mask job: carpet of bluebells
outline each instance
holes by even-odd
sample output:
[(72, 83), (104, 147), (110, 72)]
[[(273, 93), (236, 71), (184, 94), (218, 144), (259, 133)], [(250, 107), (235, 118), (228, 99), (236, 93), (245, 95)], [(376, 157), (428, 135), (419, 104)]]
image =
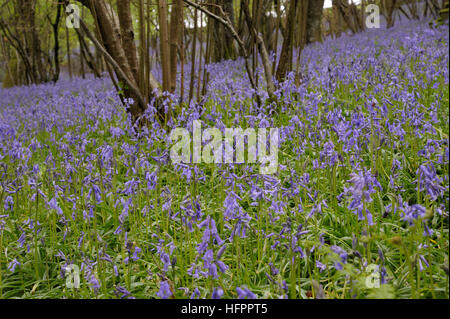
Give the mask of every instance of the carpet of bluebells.
[[(346, 36), (307, 47), (302, 54), (303, 81), (297, 86), (293, 74), (280, 84), (274, 98), (268, 99), (263, 89), (264, 79), (260, 69), (261, 107), (256, 103), (241, 60), (209, 65), (209, 83), (206, 97), (198, 103), (167, 98), (164, 109), (177, 111), (164, 128), (154, 120), (155, 110), (152, 103), (146, 113), (151, 125), (138, 128), (133, 125), (108, 79), (73, 79), (53, 84), (0, 90), (0, 297), (5, 298), (388, 298), (448, 298), (449, 202), (449, 43), (448, 26), (430, 28), (426, 22), (412, 22), (389, 30), (373, 30), (354, 36)], [(176, 126), (192, 129), (192, 121), (201, 119), (203, 127), (278, 127), (280, 131), (278, 172), (272, 175), (259, 175), (259, 164), (172, 164), (169, 155), (169, 131)], [(70, 279), (75, 277), (79, 268), (80, 284), (78, 289), (71, 288)]]

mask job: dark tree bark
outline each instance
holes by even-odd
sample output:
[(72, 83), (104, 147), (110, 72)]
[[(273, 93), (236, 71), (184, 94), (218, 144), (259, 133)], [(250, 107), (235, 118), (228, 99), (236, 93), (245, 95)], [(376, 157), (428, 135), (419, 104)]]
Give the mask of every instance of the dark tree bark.
[(196, 52), (197, 41), (198, 25), (198, 11), (199, 10), (195, 9), (194, 18), (194, 30), (191, 55), (191, 74), (189, 92), (189, 102), (193, 99), (194, 89), (195, 72)]
[(355, 34), (364, 30), (363, 22), (355, 4), (353, 2), (348, 4), (348, 0), (332, 0), (332, 4), (337, 10), (341, 16), (345, 23), (354, 35)]
[(15, 32), (9, 27), (9, 23), (0, 18), (0, 27), (9, 43), (13, 46), (19, 55), (25, 67), (26, 76), (31, 83), (41, 83), (49, 81), (50, 77), (44, 65), (45, 58), (42, 52), (38, 28), (35, 22), (36, 0), (18, 0), (14, 2), (15, 15), (13, 18), (18, 20), (13, 24), (15, 27)]
[(161, 59), (163, 74), (163, 91), (170, 91), (171, 76), (170, 57), (170, 52), (168, 24), (168, 9), (166, 0), (158, 0), (159, 25), (160, 29), (160, 51)]
[(39, 83), (47, 82), (49, 80), (47, 75), (44, 69), (43, 60), (40, 43), (39, 32), (35, 23), (36, 0), (18, 0), (18, 4), (25, 24), (25, 37), (28, 44), (28, 50), (32, 60), (35, 71), (36, 78)]
[(293, 39), (297, 8), (298, 4), (298, 0), (294, 0), (289, 3), (288, 15), (285, 29), (287, 34), (283, 41), (282, 49), (276, 74), (276, 77), (279, 82), (283, 81), (288, 72), (289, 69), (292, 62), (290, 58), (293, 44)]
[(131, 72), (135, 81), (138, 82), (138, 66), (137, 53), (136, 46), (134, 40), (134, 35), (130, 5), (130, 0), (121, 0), (117, 2), (117, 6), (118, 16), (120, 24), (122, 43), (127, 60), (131, 69)]
[[(97, 40), (88, 29), (84, 22), (81, 19), (82, 30), (86, 35), (94, 44), (99, 52), (101, 52), (107, 63), (113, 67), (116, 77), (121, 84), (120, 93), (122, 100), (126, 98), (131, 98), (135, 101), (130, 106), (129, 110), (134, 120), (137, 120), (147, 108), (146, 102), (146, 98), (140, 90), (134, 76), (126, 55), (124, 45), (121, 39), (121, 35), (119, 23), (117, 15), (109, 3), (104, 0), (77, 0), (90, 10), (96, 24), (101, 41)], [(159, 85), (150, 73), (150, 95), (156, 94), (159, 95)], [(137, 55), (136, 50), (132, 55)]]
[(249, 29), (253, 36), (256, 40), (258, 48), (260, 54), (264, 69), (267, 86), (267, 91), (270, 97), (272, 97), (275, 91), (275, 86), (273, 80), (272, 66), (271, 65), (265, 43), (263, 38), (259, 31), (255, 25), (253, 20), (250, 14), (250, 11), (248, 5), (248, 0), (243, 0), (242, 5), (243, 10), (248, 29)]
[(60, 73), (59, 54), (59, 39), (58, 32), (60, 21), (61, 16), (61, 12), (63, 8), (63, 4), (58, 4), (56, 17), (54, 23), (51, 22), (50, 17), (48, 17), (49, 20), (52, 26), (53, 33), (54, 39), (54, 70), (52, 80), (53, 82), (57, 82), (59, 78)]
[(101, 72), (95, 60), (95, 58), (91, 53), (88, 46), (85, 41), (82, 35), (78, 30), (79, 29), (74, 29), (76, 30), (80, 45), (80, 51), (82, 58), (86, 63), (90, 70), (91, 70), (95, 77), (100, 78), (101, 76)]
[(322, 40), (321, 27), (321, 23), (324, 4), (324, 0), (308, 0), (307, 19), (307, 24), (306, 28), (307, 32), (307, 44)]
[(170, 85), (169, 89), (171, 93), (174, 93), (176, 89), (177, 69), (178, 61), (177, 57), (178, 53), (181, 48), (181, 43), (183, 30), (184, 26), (183, 13), (183, 0), (175, 0), (173, 4), (173, 10), (171, 15), (170, 36), (170, 72), (171, 76), (170, 81)]
[[(232, 59), (236, 59), (236, 53), (234, 45), (234, 39), (232, 33), (226, 28), (221, 23), (214, 19), (209, 19), (209, 23), (212, 23), (213, 37), (212, 58), (214, 62), (219, 62), (223, 60)], [(233, 0), (215, 0), (214, 5), (215, 3), (216, 7), (210, 10), (217, 15), (225, 15), (230, 22), (232, 27), (235, 28), (235, 18), (233, 4)]]
[(382, 10), (386, 19), (387, 24), (387, 28), (390, 28), (394, 26), (395, 19), (394, 18), (394, 11), (396, 8), (397, 4), (397, 0), (382, 0)]

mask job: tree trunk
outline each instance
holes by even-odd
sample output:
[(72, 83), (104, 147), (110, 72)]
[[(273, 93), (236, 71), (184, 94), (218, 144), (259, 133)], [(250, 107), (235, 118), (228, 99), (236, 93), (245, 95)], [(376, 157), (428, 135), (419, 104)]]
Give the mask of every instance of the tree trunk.
[[(224, 48), (224, 59), (235, 59), (236, 57), (236, 52), (234, 44), (233, 36), (229, 30), (223, 27), (224, 29), (224, 44), (223, 42)], [(231, 23), (232, 26), (235, 27), (235, 20), (233, 4), (233, 0), (222, 0), (223, 2), (223, 9), (228, 19)]]
[(321, 23), (324, 4), (324, 0), (308, 0), (307, 19), (307, 25), (306, 29), (307, 33), (307, 44), (322, 40), (321, 29)]
[[(254, 79), (253, 73), (251, 71), (249, 61), (249, 56), (245, 47), (244, 43), (237, 33), (236, 31), (227, 18), (222, 18), (218, 16), (194, 2), (190, 0), (183, 0), (184, 2), (206, 14), (210, 17), (218, 21), (224, 25), (231, 33), (238, 44), (245, 62), (245, 66), (250, 83), (253, 89), (257, 92), (257, 88), (256, 83)], [(259, 105), (261, 104), (261, 101), (259, 95), (255, 94), (255, 96)]]
[(22, 59), (26, 57), (27, 61), (23, 61), (25, 65), (29, 64), (30, 69), (26, 68), (29, 73), (33, 83), (40, 83), (48, 81), (48, 78), (43, 66), (39, 35), (35, 22), (36, 0), (17, 0), (16, 4), (16, 8), (19, 20), (17, 25), (19, 29), (17, 38), (23, 38), (23, 44), (19, 45), (23, 47), (24, 51), (21, 55)]
[(192, 43), (191, 62), (191, 74), (189, 92), (189, 102), (193, 99), (194, 89), (195, 71), (196, 51), (197, 40), (198, 26), (198, 11), (199, 10), (195, 9), (194, 18), (194, 31)]
[[(214, 19), (209, 20), (212, 25), (213, 38), (212, 57), (214, 62), (219, 62), (223, 60), (232, 59), (236, 59), (236, 53), (233, 40), (234, 41), (232, 33), (226, 28), (218, 21)], [(235, 28), (235, 18), (233, 4), (233, 0), (215, 0), (216, 7), (210, 11), (214, 13), (219, 16), (226, 16), (230, 22), (232, 27)]]
[(347, 0), (332, 0), (333, 7), (336, 7), (337, 10), (341, 16), (345, 23), (352, 32), (354, 34), (358, 33), (359, 29), (360, 29), (357, 23), (355, 23), (352, 6), (354, 6), (354, 4), (349, 4)]
[(56, 18), (54, 23), (51, 22), (50, 17), (49, 19), (52, 26), (54, 39), (54, 68), (52, 81), (57, 82), (59, 78), (60, 73), (59, 54), (59, 38), (58, 33), (61, 15), (61, 12), (63, 8), (63, 4), (58, 4)]
[(269, 97), (272, 97), (275, 91), (275, 86), (273, 80), (272, 66), (270, 62), (269, 57), (264, 40), (256, 26), (254, 25), (254, 21), (250, 15), (250, 11), (248, 5), (248, 0), (245, 0), (242, 2), (243, 6), (243, 10), (247, 24), (248, 28), (252, 33), (256, 40), (263, 65), (264, 69), (267, 86), (267, 90)]
[(120, 25), (122, 45), (129, 65), (134, 79), (137, 84), (138, 82), (138, 66), (136, 46), (134, 40), (134, 34), (132, 21), (132, 17), (130, 7), (130, 0), (121, 0), (117, 2), (117, 8), (119, 21)]
[(163, 76), (163, 91), (170, 91), (171, 76), (170, 55), (169, 37), (168, 28), (168, 9), (166, 0), (158, 0), (159, 23), (160, 31), (160, 48)]
[[(121, 85), (119, 93), (123, 101), (126, 98), (132, 98), (134, 102), (130, 106), (128, 110), (136, 121), (143, 113), (147, 106), (145, 101), (146, 99), (138, 88), (138, 84), (135, 79), (126, 55), (124, 46), (121, 40), (121, 36), (119, 23), (117, 15), (109, 3), (104, 0), (77, 0), (88, 8), (89, 8), (97, 26), (101, 41), (96, 40), (94, 36), (89, 31), (82, 20), (80, 21), (83, 31), (93, 42), (99, 52), (101, 52), (107, 63), (113, 67), (118, 80)], [(159, 86), (151, 74), (150, 81), (151, 95), (155, 91), (159, 92)]]
[(277, 79), (279, 82), (283, 81), (288, 72), (289, 66), (293, 63), (289, 60), (293, 40), (295, 21), (298, 3), (298, 0), (294, 0), (289, 3), (288, 15), (285, 30), (286, 28), (286, 36), (283, 41), (282, 49), (276, 74)]
[(96, 60), (89, 50), (89, 49), (83, 37), (77, 28), (76, 30), (80, 45), (80, 51), (82, 58), (86, 63), (87, 65), (91, 70), (96, 78), (100, 78), (101, 77), (101, 73), (95, 60)]
[(26, 37), (30, 38), (28, 39), (29, 43), (31, 46), (31, 55), (33, 63), (36, 67), (37, 80), (41, 83), (46, 82), (49, 80), (43, 65), (43, 59), (40, 45), (40, 41), (39, 34), (35, 21), (36, 4), (36, 0), (29, 0), (27, 1), (23, 0), (19, 0), (19, 2), (22, 7), (24, 13), (25, 13), (23, 18), (27, 20), (26, 24), (28, 25)]
[(177, 55), (181, 47), (182, 31), (184, 27), (183, 12), (183, 0), (175, 0), (173, 4), (173, 10), (171, 14), (170, 37), (170, 75), (171, 75), (169, 88), (171, 93), (174, 93), (176, 89), (177, 69), (178, 62)]
[(67, 53), (68, 69), (70, 79), (72, 79), (72, 70), (71, 55), (71, 51), (69, 35), (69, 31), (68, 27), (65, 28), (66, 32), (66, 49)]
[(395, 11), (397, 1), (395, 0), (382, 0), (382, 5), (384, 10), (383, 10), (385, 14), (384, 13), (387, 23), (387, 28), (390, 28), (394, 26), (394, 9)]

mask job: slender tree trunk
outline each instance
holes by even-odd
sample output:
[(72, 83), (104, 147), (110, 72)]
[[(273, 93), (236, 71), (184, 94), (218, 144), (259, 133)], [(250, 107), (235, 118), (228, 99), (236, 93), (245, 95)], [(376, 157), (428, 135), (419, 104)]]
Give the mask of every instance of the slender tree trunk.
[(71, 49), (70, 45), (69, 30), (67, 26), (66, 29), (66, 48), (67, 52), (68, 70), (70, 79), (72, 79), (73, 74), (72, 72), (71, 55)]
[(95, 58), (91, 53), (88, 46), (80, 32), (76, 29), (75, 29), (77, 33), (80, 45), (80, 51), (84, 60), (89, 68), (93, 73), (96, 78), (100, 78), (101, 76), (101, 72), (96, 62)]
[(171, 76), (170, 85), (170, 92), (174, 93), (176, 89), (177, 69), (178, 62), (177, 55), (181, 47), (182, 31), (184, 26), (183, 15), (183, 0), (175, 0), (172, 5), (173, 10), (171, 14), (170, 37), (170, 72)]
[(209, 74), (207, 70), (207, 65), (211, 62), (212, 44), (212, 26), (209, 22), (207, 25), (206, 36), (206, 49), (204, 61), (203, 78), (202, 85), (201, 96), (204, 96), (206, 94), (206, 90), (207, 84), (209, 81)]
[[(207, 23), (211, 23), (212, 40), (211, 55), (213, 61), (218, 62), (229, 59), (235, 59), (236, 55), (233, 36), (230, 31), (226, 28), (218, 21), (214, 19), (209, 19)], [(233, 0), (216, 0), (212, 2), (216, 5), (211, 11), (215, 14), (221, 16), (225, 16), (230, 22), (234, 29), (235, 26), (235, 18), (233, 4)]]
[[(224, 35), (223, 39), (224, 41), (223, 46), (224, 44), (224, 54), (223, 59), (235, 59), (236, 57), (236, 51), (235, 49), (233, 36), (229, 30), (222, 26)], [(223, 10), (228, 19), (233, 27), (234, 29), (235, 25), (235, 17), (234, 13), (233, 0), (222, 0), (223, 2)]]
[(308, 0), (307, 19), (307, 25), (306, 29), (307, 33), (307, 44), (322, 40), (321, 31), (321, 23), (324, 4), (324, 0)]
[(145, 58), (148, 52), (146, 54), (146, 37), (144, 8), (144, 4), (143, 0), (139, 0), (139, 39), (140, 44), (139, 49), (139, 69), (136, 75), (136, 79), (140, 89), (144, 94), (144, 96), (147, 96), (146, 77)]
[(180, 40), (180, 46), (178, 50), (180, 58), (181, 71), (180, 69), (181, 74), (180, 79), (180, 101), (183, 101), (184, 95), (185, 85), (184, 81), (185, 81), (185, 58), (184, 37), (185, 30), (184, 19), (184, 15), (183, 4), (182, 0), (181, 1), (181, 10), (180, 8), (181, 14), (181, 18), (180, 25), (181, 23)]
[[(22, 58), (31, 79), (33, 83), (40, 83), (48, 81), (48, 78), (43, 66), (39, 35), (35, 20), (36, 0), (16, 0), (15, 7), (19, 20), (17, 24), (18, 31), (16, 39), (16, 46), (23, 52), (18, 52)], [(20, 41), (21, 37), (24, 41)], [(10, 31), (10, 37), (12, 34)]]
[[(121, 85), (119, 93), (122, 99), (128, 98), (132, 98), (134, 102), (130, 106), (128, 110), (136, 121), (143, 113), (147, 106), (145, 101), (147, 98), (139, 89), (127, 58), (124, 46), (121, 39), (120, 25), (118, 17), (109, 3), (104, 0), (78, 0), (90, 9), (99, 33), (101, 41), (99, 41), (92, 35), (83, 21), (80, 21), (83, 31), (94, 44), (96, 48), (113, 68), (118, 80)], [(150, 87), (152, 92), (159, 96), (159, 85), (150, 73)], [(160, 118), (162, 112), (159, 108)], [(112, 73), (110, 77), (114, 80)]]
[(194, 30), (192, 46), (191, 59), (191, 74), (189, 92), (189, 102), (192, 100), (194, 92), (195, 71), (196, 53), (197, 36), (198, 30), (198, 11), (199, 10), (195, 9), (194, 18)]
[[(215, 19), (220, 22), (232, 33), (233, 37), (237, 42), (240, 49), (245, 62), (245, 66), (249, 79), (251, 85), (253, 89), (257, 92), (257, 87), (255, 83), (254, 77), (250, 67), (249, 60), (249, 56), (245, 47), (244, 43), (235, 30), (227, 18), (226, 16), (225, 19), (218, 16), (194, 2), (190, 0), (182, 0), (186, 3), (193, 7), (198, 9), (206, 14), (210, 17)], [(258, 105), (261, 105), (261, 101), (259, 95), (255, 94), (257, 101)]]
[(281, 3), (280, 5), (281, 0), (275, 0), (276, 3), (275, 3), (277, 18), (277, 23), (275, 39), (274, 48), (275, 58), (273, 62), (272, 69), (272, 73), (273, 75), (276, 71), (276, 68), (278, 56), (278, 43), (281, 25)]
[[(54, 70), (52, 80), (53, 82), (57, 82), (59, 78), (60, 73), (59, 54), (59, 31), (58, 33), (61, 15), (61, 12), (63, 8), (63, 4), (58, 4), (57, 9), (56, 17), (54, 23), (50, 22), (52, 26), (54, 39)], [(80, 52), (80, 57), (81, 55), (81, 50)]]
[(158, 0), (159, 23), (160, 31), (160, 47), (161, 57), (163, 76), (163, 91), (170, 91), (171, 76), (170, 55), (169, 37), (168, 28), (168, 9), (166, 0)]
[(151, 71), (151, 29), (149, 19), (150, 19), (151, 11), (151, 6), (150, 1), (147, 1), (147, 5), (146, 9), (147, 15), (147, 25), (146, 23), (147, 29), (146, 33), (147, 35), (146, 39), (145, 54), (145, 93), (147, 97), (151, 95), (149, 81), (150, 83), (150, 77), (152, 76)]
[(272, 66), (271, 65), (268, 54), (263, 38), (256, 27), (252, 18), (250, 15), (250, 11), (248, 5), (248, 0), (243, 0), (243, 10), (247, 24), (248, 28), (253, 35), (256, 39), (258, 48), (263, 64), (267, 86), (267, 91), (270, 97), (272, 97), (275, 91), (275, 86), (273, 80)]
[(299, 38), (297, 58), (296, 64), (295, 81), (296, 85), (298, 86), (301, 84), (302, 78), (300, 71), (301, 57), (303, 49), (307, 42), (307, 28), (309, 0), (301, 0), (300, 4), (299, 21)]
[(197, 102), (199, 102), (201, 97), (200, 94), (201, 82), (202, 77), (201, 75), (202, 70), (202, 66), (204, 47), (203, 43), (204, 41), (204, 28), (202, 23), (203, 21), (203, 12), (201, 12), (200, 15), (200, 28), (199, 43), (200, 47), (199, 52), (199, 62), (197, 78), (197, 86), (196, 91), (197, 89)]
[(138, 64), (136, 51), (136, 47), (134, 39), (134, 33), (133, 28), (131, 11), (130, 4), (130, 0), (121, 0), (117, 2), (117, 9), (120, 26), (122, 45), (124, 49), (124, 52), (131, 70), (131, 72), (135, 81), (138, 82)]
[(35, 20), (36, 4), (36, 0), (29, 0), (25, 5), (28, 9), (27, 8), (29, 19), (30, 33), (32, 50), (32, 54), (33, 60), (36, 65), (39, 80), (41, 83), (46, 82), (49, 80), (43, 64), (43, 59), (40, 40), (38, 26), (37, 28)]
[(294, 27), (296, 15), (297, 10), (298, 0), (293, 0), (295, 1), (290, 1), (289, 5), (287, 21), (286, 26), (286, 36), (283, 42), (282, 50), (280, 56), (278, 67), (276, 74), (277, 79), (279, 82), (283, 81), (288, 72), (289, 66), (292, 63), (289, 60), (292, 43), (293, 41)]
[(382, 0), (383, 7), (387, 24), (387, 28), (390, 28), (394, 26), (394, 10), (396, 9), (397, 1), (395, 0)]

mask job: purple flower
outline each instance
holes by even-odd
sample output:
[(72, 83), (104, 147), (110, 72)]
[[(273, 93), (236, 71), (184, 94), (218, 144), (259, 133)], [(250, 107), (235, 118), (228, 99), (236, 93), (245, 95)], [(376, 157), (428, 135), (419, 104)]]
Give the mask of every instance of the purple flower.
[(226, 244), (222, 246), (217, 253), (217, 259), (220, 259), (227, 247), (227, 245)]
[(190, 299), (196, 299), (200, 298), (201, 295), (199, 289), (197, 288), (195, 288), (193, 293), (191, 294)]
[(26, 236), (25, 232), (22, 232), (21, 235), (17, 241), (19, 242), (19, 247), (22, 248), (26, 241)]
[(330, 247), (332, 251), (338, 255), (343, 263), (346, 263), (347, 261), (348, 254), (347, 253), (344, 249), (338, 246), (334, 245)]
[(9, 196), (6, 196), (5, 200), (4, 201), (4, 210), (5, 212), (9, 210), (11, 210), (12, 212), (14, 205), (14, 201), (12, 197), (12, 196), (7, 195)]
[(320, 262), (321, 261), (316, 261), (316, 267), (320, 270), (318, 271), (322, 272), (326, 269), (326, 265)]
[(426, 208), (418, 204), (415, 204), (411, 206), (407, 205), (409, 204), (405, 202), (403, 204), (403, 212), (400, 213), (401, 218), (409, 223), (410, 226), (414, 225), (414, 221), (425, 216), (426, 212)]
[(100, 284), (98, 280), (97, 279), (94, 274), (91, 274), (88, 280), (89, 282), (89, 284), (94, 291), (95, 294), (99, 294), (98, 293), (100, 289)]
[(134, 251), (132, 258), (135, 261), (139, 259), (138, 255), (142, 250), (137, 246), (135, 246)]
[(348, 209), (349, 209), (358, 215), (358, 220), (365, 220), (364, 213), (367, 215), (369, 225), (373, 225), (372, 214), (364, 207), (364, 203), (368, 203), (372, 202), (371, 194), (376, 192), (375, 187), (381, 192), (382, 187), (376, 178), (371, 174), (370, 170), (364, 173), (360, 172), (358, 174), (354, 173), (351, 174), (351, 179), (346, 181), (354, 185), (348, 187), (344, 187), (344, 192), (340, 196), (344, 195), (348, 195), (352, 202), (348, 205)]
[(152, 172), (151, 173), (147, 171), (145, 174), (145, 178), (147, 182), (147, 189), (150, 190), (156, 189), (155, 188), (158, 181), (158, 176), (156, 171)]
[(116, 286), (116, 291), (115, 293), (116, 295), (121, 294), (120, 298), (123, 299), (126, 297), (130, 296), (131, 294), (130, 292), (123, 287), (119, 285)]
[(56, 210), (57, 214), (59, 215), (63, 215), (62, 209), (58, 206), (58, 204), (56, 200), (56, 198), (52, 198), (48, 203), (48, 204), (50, 208), (51, 209)]
[(316, 213), (322, 214), (322, 206), (326, 207), (324, 208), (328, 208), (328, 207), (325, 200), (323, 200), (316, 205), (315, 204), (313, 208), (307, 216), (307, 220), (308, 219)]
[(162, 281), (160, 284), (160, 289), (156, 295), (162, 299), (167, 299), (171, 297), (173, 295), (168, 281), (166, 280), (167, 281)]
[(238, 295), (238, 299), (257, 299), (257, 296), (246, 287), (240, 288), (241, 287), (237, 287), (236, 290)]
[(101, 203), (102, 202), (101, 197), (101, 190), (96, 184), (92, 184), (92, 187), (88, 194), (88, 197), (90, 197), (92, 192), (94, 193), (94, 196), (97, 203)]
[(227, 191), (228, 194), (225, 200), (223, 205), (225, 209), (224, 214), (224, 218), (227, 219), (232, 219), (236, 218), (237, 215), (242, 212), (242, 208), (237, 201), (237, 199), (242, 199), (238, 196), (232, 191)]
[(340, 262), (336, 261), (334, 263), (334, 268), (337, 270), (342, 270), (343, 268), (343, 266)]
[(8, 270), (9, 270), (14, 273), (17, 266), (20, 266), (20, 263), (16, 260), (18, 259), (14, 259), (14, 260), (10, 262), (8, 266)]
[(219, 288), (214, 288), (213, 290), (211, 299), (221, 299), (222, 295), (223, 297), (224, 292), (222, 288), (218, 287)]
[(171, 263), (170, 256), (165, 252), (161, 252), (160, 255), (160, 259), (162, 262), (164, 266), (163, 269), (164, 272), (167, 272)]
[(427, 260), (425, 259), (423, 255), (419, 255), (419, 260), (418, 258), (419, 266), (420, 271), (423, 271), (424, 269), (422, 262), (427, 266), (425, 267), (429, 267), (429, 264)]
[(203, 257), (204, 264), (204, 268), (209, 268), (209, 267), (213, 261), (213, 250), (209, 249), (211, 250), (206, 251), (206, 252)]
[(418, 185), (419, 190), (422, 191), (425, 189), (430, 196), (432, 200), (436, 200), (438, 197), (442, 197), (446, 188), (442, 186), (442, 179), (437, 176), (436, 170), (433, 164), (429, 163), (428, 165), (420, 165), (416, 172), (419, 177), (416, 181)]

